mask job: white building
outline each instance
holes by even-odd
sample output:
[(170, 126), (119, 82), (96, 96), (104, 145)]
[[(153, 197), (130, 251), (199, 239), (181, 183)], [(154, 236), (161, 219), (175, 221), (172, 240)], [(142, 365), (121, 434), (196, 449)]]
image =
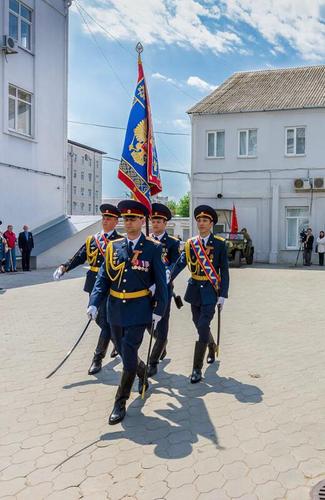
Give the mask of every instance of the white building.
[(67, 185), (67, 213), (70, 215), (95, 215), (99, 213), (99, 207), (101, 203), (102, 195), (102, 155), (106, 153), (102, 151), (68, 139)]
[(325, 142), (324, 138), (325, 120), (325, 66), (295, 68), (235, 73), (211, 94), (189, 110), (192, 126), (192, 181), (191, 200), (192, 208), (204, 202), (218, 209), (231, 209), (234, 202), (240, 227), (246, 227), (251, 235), (255, 246), (255, 260), (273, 263), (294, 261), (299, 247), (299, 234), (304, 227), (311, 226), (316, 236), (325, 225)]
[(0, 210), (1, 218), (5, 226), (10, 223), (14, 225), (14, 230), (19, 231), (24, 223), (28, 224), (32, 229), (63, 217), (66, 211), (67, 108), (68, 8), (71, 2), (64, 0), (1, 0), (0, 5), (0, 45), (14, 45), (14, 53), (10, 53), (10, 49), (1, 51), (0, 74), (1, 97), (0, 116), (0, 175), (1, 181)]

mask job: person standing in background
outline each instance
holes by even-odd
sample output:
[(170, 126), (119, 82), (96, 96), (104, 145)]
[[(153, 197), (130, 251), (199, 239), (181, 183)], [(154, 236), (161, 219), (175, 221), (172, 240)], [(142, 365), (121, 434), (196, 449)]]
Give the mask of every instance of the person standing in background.
[(5, 271), (7, 272), (11, 271), (13, 272), (17, 272), (16, 269), (16, 248), (15, 250), (17, 240), (16, 235), (13, 231), (13, 227), (12, 225), (8, 225), (6, 230), (3, 235), (5, 238), (7, 242), (8, 250), (6, 253), (5, 260)]
[(18, 246), (20, 250), (22, 257), (22, 267), (23, 271), (30, 271), (30, 258), (31, 252), (34, 247), (33, 235), (32, 234), (29, 230), (29, 226), (25, 225), (23, 227), (23, 232), (19, 232), (18, 242)]
[(317, 245), (317, 251), (319, 258), (319, 265), (322, 266), (324, 265), (324, 261), (325, 245), (325, 235), (324, 231), (320, 231), (319, 236), (316, 241)]
[(311, 259), (313, 247), (314, 239), (311, 228), (308, 228), (306, 234), (306, 238), (304, 241), (304, 265), (307, 266), (311, 266)]

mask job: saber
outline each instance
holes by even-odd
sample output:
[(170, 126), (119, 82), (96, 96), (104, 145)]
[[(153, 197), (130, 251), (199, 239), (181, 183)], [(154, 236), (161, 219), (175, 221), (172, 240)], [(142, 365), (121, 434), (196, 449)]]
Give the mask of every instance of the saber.
[(217, 306), (218, 310), (218, 321), (217, 338), (216, 355), (218, 357), (219, 357), (220, 345), (220, 341), (221, 323), (221, 306), (219, 305)]
[(64, 358), (59, 364), (50, 374), (46, 376), (46, 379), (48, 379), (54, 375), (61, 367), (66, 361), (67, 360), (78, 345), (86, 332), (92, 320), (90, 317), (83, 331), (73, 346), (69, 351)]
[(144, 399), (145, 394), (146, 390), (147, 378), (148, 367), (150, 358), (152, 342), (154, 335), (154, 324), (153, 320), (151, 325), (150, 332), (150, 338), (148, 350), (147, 358), (144, 375), (143, 383), (143, 387), (142, 392), (141, 399)]

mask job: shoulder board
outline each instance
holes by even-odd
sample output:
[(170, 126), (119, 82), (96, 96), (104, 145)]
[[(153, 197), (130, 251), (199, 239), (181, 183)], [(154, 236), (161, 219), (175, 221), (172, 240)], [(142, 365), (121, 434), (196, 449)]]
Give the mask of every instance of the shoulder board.
[(158, 245), (162, 244), (159, 242), (161, 241), (158, 241), (153, 238), (149, 236), (146, 236), (146, 240), (150, 241), (155, 244)]
[(214, 238), (220, 241), (225, 241), (225, 238), (224, 238), (220, 236), (214, 235)]
[(170, 235), (168, 235), (168, 237), (176, 241), (180, 241), (178, 238)]
[(124, 237), (120, 237), (114, 240), (109, 241), (113, 244), (114, 244), (121, 241), (125, 239)]

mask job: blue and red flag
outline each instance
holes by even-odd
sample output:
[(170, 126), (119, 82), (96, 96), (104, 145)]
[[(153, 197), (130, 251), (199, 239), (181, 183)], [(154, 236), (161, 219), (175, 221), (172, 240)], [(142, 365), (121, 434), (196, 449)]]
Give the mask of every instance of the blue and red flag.
[(123, 150), (118, 172), (118, 178), (132, 191), (133, 197), (146, 206), (151, 213), (151, 196), (157, 194), (162, 191), (162, 185), (160, 177), (157, 154), (155, 144), (148, 91), (146, 85), (141, 59), (139, 54), (138, 63), (138, 79), (133, 102), (128, 122)]

